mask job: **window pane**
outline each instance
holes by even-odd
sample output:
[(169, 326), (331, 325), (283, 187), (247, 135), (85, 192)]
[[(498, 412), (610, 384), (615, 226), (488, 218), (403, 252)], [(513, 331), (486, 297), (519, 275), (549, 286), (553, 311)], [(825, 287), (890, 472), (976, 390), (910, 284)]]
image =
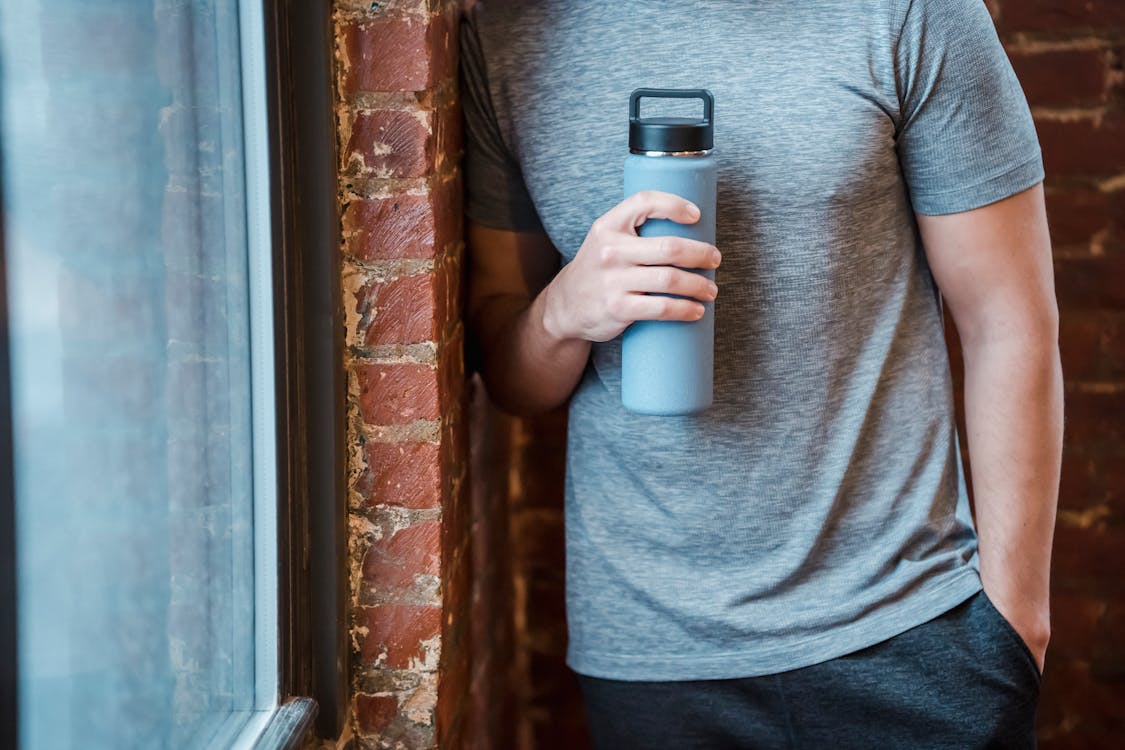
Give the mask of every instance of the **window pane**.
[(237, 5), (209, 0), (22, 0), (0, 6), (0, 135), (11, 320), (16, 486), (21, 737), (27, 750), (66, 748), (199, 748), (236, 728), (254, 704), (253, 562), (248, 261)]

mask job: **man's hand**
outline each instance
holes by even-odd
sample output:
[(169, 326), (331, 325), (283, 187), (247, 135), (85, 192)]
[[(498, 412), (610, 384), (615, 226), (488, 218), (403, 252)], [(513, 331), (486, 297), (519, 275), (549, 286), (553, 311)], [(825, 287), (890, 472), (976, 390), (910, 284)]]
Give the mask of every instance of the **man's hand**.
[[(699, 212), (685, 199), (666, 193), (647, 190), (622, 201), (595, 221), (573, 261), (558, 271), (558, 253), (545, 233), (500, 230), (468, 222), (468, 245), (470, 265), (467, 322), (482, 353), (484, 380), (494, 401), (509, 412), (530, 415), (554, 409), (567, 401), (580, 379), (589, 358), (591, 342), (609, 340), (639, 319), (696, 320), (704, 313), (700, 300), (714, 300), (717, 289), (710, 279), (682, 268), (714, 269), (720, 261), (715, 246), (679, 237), (640, 238), (635, 230), (649, 218), (667, 219), (689, 224), (699, 220)], [(644, 292), (675, 294), (689, 299), (648, 295)]]
[(1038, 605), (1021, 596), (1016, 592), (1007, 591), (1007, 587), (1003, 581), (984, 582), (985, 592), (1002, 616), (1009, 622), (1026, 644), (1034, 657), (1041, 674), (1044, 668), (1046, 652), (1050, 637), (1050, 625), (1047, 607)]
[[(622, 201), (594, 222), (574, 259), (562, 269), (545, 290), (544, 328), (555, 338), (606, 341), (616, 337), (635, 320), (697, 320), (705, 313), (703, 304), (694, 300), (712, 301), (717, 295), (717, 285), (705, 276), (681, 269), (686, 268), (713, 269), (720, 264), (720, 252), (711, 244), (679, 237), (640, 237), (635, 230), (649, 218), (666, 219), (686, 224), (694, 223), (700, 216), (698, 208), (684, 199), (669, 193), (643, 190)], [(681, 295), (695, 300), (651, 295), (647, 292)]]
[(955, 322), (964, 354), (966, 428), (974, 494), (982, 583), (990, 599), (1027, 644), (1042, 669), (1049, 634), (1049, 569), (1057, 500), (1062, 438), (1062, 380), (1058, 346), (1058, 312), (1054, 293), (1052, 258), (1041, 185), (975, 210), (944, 216), (917, 217), (930, 267)]

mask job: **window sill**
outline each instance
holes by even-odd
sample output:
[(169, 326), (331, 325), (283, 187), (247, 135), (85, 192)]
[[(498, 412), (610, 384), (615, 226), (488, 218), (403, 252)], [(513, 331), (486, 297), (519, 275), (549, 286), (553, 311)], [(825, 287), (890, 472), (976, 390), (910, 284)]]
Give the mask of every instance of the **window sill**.
[(317, 713), (317, 705), (310, 697), (293, 698), (270, 711), (255, 711), (250, 713), (238, 736), (230, 746), (234, 750), (298, 750)]

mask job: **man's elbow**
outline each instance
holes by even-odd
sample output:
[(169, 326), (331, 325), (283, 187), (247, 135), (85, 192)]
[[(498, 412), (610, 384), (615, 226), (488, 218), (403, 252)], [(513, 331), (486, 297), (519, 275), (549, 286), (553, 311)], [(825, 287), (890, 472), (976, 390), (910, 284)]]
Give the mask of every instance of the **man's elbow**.
[[(470, 315), (467, 330), (470, 335), (469, 348), (469, 367), (479, 373), (490, 401), (503, 412), (512, 416), (530, 418), (543, 415), (566, 403), (567, 398), (556, 400), (547, 399), (538, 389), (529, 384), (513, 365), (511, 353), (507, 347), (511, 346), (511, 333), (504, 325), (497, 331), (495, 318), (491, 319), (492, 326), (484, 325), (479, 317)], [(506, 321), (509, 325), (515, 321)]]
[(998, 303), (984, 306), (974, 314), (962, 317), (957, 322), (963, 350), (1017, 347), (1046, 354), (1057, 353), (1059, 332), (1059, 312), (1057, 302), (1053, 293), (1045, 294), (1029, 299), (1023, 299), (1016, 303)]
[(528, 387), (519, 374), (511, 371), (507, 362), (493, 360), (491, 364), (486, 359), (480, 366), (479, 371), (490, 401), (503, 412), (512, 416), (524, 418), (533, 418), (545, 415), (565, 404), (568, 399), (556, 400), (545, 399), (542, 393), (533, 388)]

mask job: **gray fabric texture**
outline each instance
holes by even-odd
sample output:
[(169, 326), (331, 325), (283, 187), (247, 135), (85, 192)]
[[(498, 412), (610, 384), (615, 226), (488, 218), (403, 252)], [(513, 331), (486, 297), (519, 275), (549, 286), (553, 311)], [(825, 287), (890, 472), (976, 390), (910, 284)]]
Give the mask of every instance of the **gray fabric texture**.
[[(566, 484), (568, 664), (582, 674), (621, 680), (695, 680), (766, 675), (818, 663), (874, 644), (943, 613), (980, 589), (976, 539), (957, 451), (950, 378), (938, 297), (918, 235), (914, 213), (943, 214), (971, 210), (1031, 187), (1044, 177), (1040, 149), (1025, 98), (981, 0), (808, 0), (804, 2), (482, 1), (467, 16), (461, 28), (467, 216), (485, 226), (547, 233), (566, 263), (574, 258), (592, 222), (621, 199), (629, 93), (636, 87), (708, 88), (715, 94), (715, 156), (719, 161), (718, 245), (725, 259), (717, 274), (714, 407), (699, 416), (653, 417), (628, 413), (620, 403), (620, 338), (596, 345), (570, 406)], [(665, 105), (660, 113), (681, 114), (692, 102)]]

